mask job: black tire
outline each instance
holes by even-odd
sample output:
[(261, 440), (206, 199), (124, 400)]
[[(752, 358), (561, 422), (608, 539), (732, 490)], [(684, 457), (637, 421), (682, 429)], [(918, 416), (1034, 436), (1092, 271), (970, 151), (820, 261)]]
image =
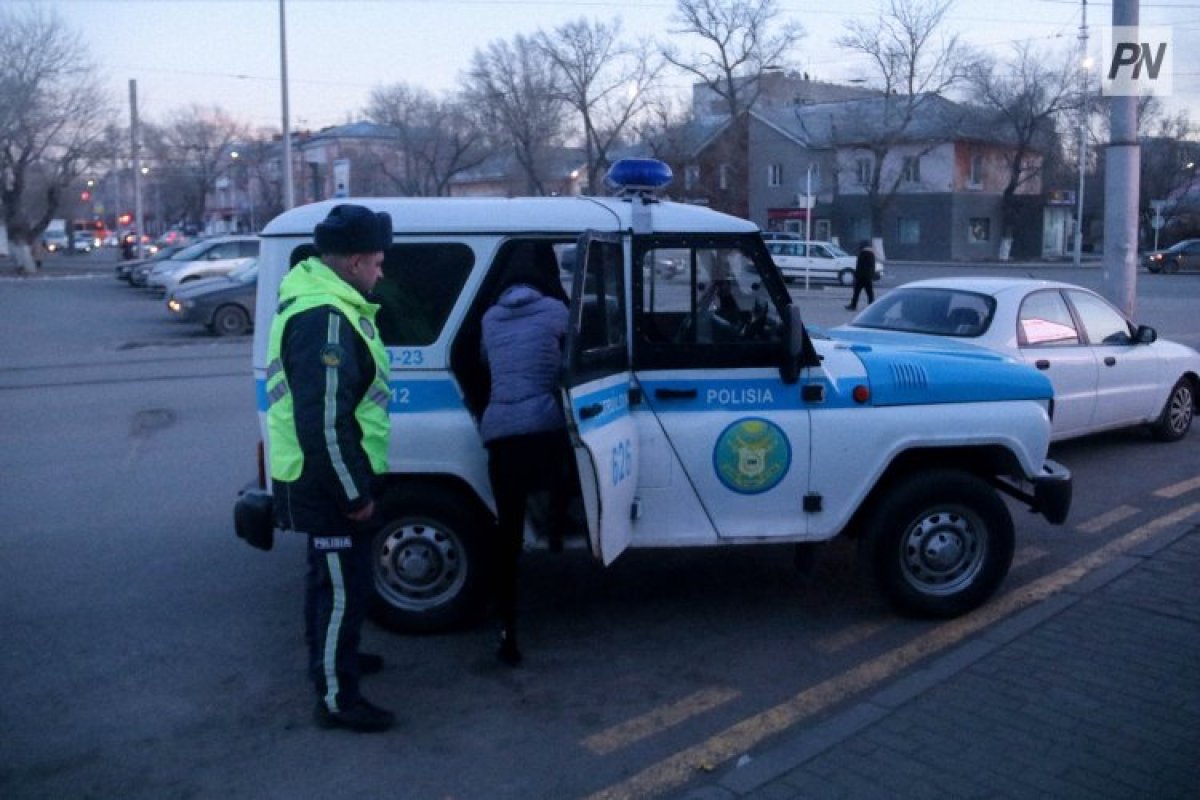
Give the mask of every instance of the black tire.
[(249, 332), (251, 324), (249, 316), (244, 309), (236, 305), (225, 305), (218, 308), (214, 313), (210, 327), (215, 334), (221, 336), (241, 336)]
[(879, 590), (894, 608), (902, 613), (926, 617), (948, 618), (961, 615), (983, 604), (1003, 582), (1011, 565), (1014, 549), (1014, 530), (1011, 515), (998, 493), (982, 479), (958, 470), (933, 470), (899, 480), (888, 488), (866, 521), (861, 553)]
[(1181, 258), (1176, 258), (1164, 261), (1164, 271), (1169, 274), (1174, 274), (1179, 272), (1181, 264)]
[(855, 271), (848, 269), (842, 269), (838, 275), (838, 280), (841, 286), (848, 287), (853, 287), (855, 280)]
[(373, 592), (370, 616), (380, 625), (396, 631), (411, 633), (428, 633), (459, 629), (478, 620), (485, 607), (488, 583), (486, 551), (494, 525), (488, 514), (476, 510), (474, 499), (444, 488), (424, 486), (403, 489), (385, 503), (385, 524), (376, 535), (373, 544)]
[(1178, 441), (1188, 434), (1193, 419), (1196, 405), (1195, 387), (1189, 379), (1185, 377), (1179, 380), (1172, 389), (1159, 417), (1151, 427), (1153, 437), (1160, 441), (1167, 442)]

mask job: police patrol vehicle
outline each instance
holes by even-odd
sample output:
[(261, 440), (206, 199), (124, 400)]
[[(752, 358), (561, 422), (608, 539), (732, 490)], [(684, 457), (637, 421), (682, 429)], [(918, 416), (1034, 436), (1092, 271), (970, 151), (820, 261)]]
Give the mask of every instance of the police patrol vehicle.
[[(374, 539), (374, 616), (397, 630), (424, 631), (454, 627), (474, 619), (485, 601), (495, 511), (477, 421), (486, 403), (489, 379), (480, 355), (480, 326), (515, 244), (532, 242), (559, 265), (572, 303), (561, 397), (578, 467), (577, 529), (567, 539), (608, 565), (629, 547), (680, 547), (823, 542), (841, 534), (856, 536), (875, 582), (898, 611), (952, 617), (984, 603), (1007, 575), (1014, 549), (1014, 525), (1001, 493), (1013, 496), (1058, 525), (1066, 518), (1071, 496), (1070, 473), (1047, 458), (1053, 393), (1046, 377), (1002, 356), (974, 348), (865, 345), (840, 342), (808, 332), (754, 223), (705, 208), (657, 199), (671, 172), (660, 161), (634, 160), (614, 164), (608, 179), (615, 197), (528, 198), (360, 198), (352, 201), (391, 215), (395, 233), (376, 292), (378, 330), (390, 354), (392, 440), (382, 505), (385, 524)], [(253, 363), (264, 440), (267, 337), (281, 279), (289, 267), (313, 254), (312, 232), (337, 200), (290, 209), (263, 229)], [(235, 515), (239, 535), (252, 539), (253, 508), (267, 508), (269, 488), (260, 447), (259, 488), (242, 493)], [(538, 513), (530, 513), (525, 538), (532, 547), (546, 541)]]

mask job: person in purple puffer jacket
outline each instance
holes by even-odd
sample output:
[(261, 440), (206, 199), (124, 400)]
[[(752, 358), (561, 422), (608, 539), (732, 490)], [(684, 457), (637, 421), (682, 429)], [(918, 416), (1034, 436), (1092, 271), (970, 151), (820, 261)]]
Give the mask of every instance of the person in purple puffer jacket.
[(552, 502), (552, 547), (562, 540), (554, 538), (555, 516), (563, 511), (565, 465), (571, 455), (559, 390), (568, 320), (568, 301), (558, 276), (557, 261), (550, 246), (525, 241), (512, 249), (496, 302), (485, 312), (482, 322), (482, 355), (491, 372), (491, 395), (481, 418), (480, 432), (489, 453), (489, 476), (496, 504), (499, 536), (496, 565), (496, 598), (501, 627), (497, 658), (513, 667), (522, 661), (516, 634), (516, 601), (527, 499), (533, 490), (550, 489)]

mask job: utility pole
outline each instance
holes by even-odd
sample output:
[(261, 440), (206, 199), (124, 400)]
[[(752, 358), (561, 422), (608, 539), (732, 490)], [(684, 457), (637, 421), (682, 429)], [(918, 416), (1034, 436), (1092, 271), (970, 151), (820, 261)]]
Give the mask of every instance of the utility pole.
[(1082, 17), (1079, 38), (1080, 43), (1079, 68), (1081, 77), (1079, 138), (1078, 149), (1078, 185), (1073, 257), (1074, 266), (1081, 266), (1086, 161), (1087, 161), (1088, 116), (1089, 109), (1088, 96), (1088, 57), (1087, 0), (1082, 0)]
[(144, 246), (142, 240), (144, 232), (144, 218), (141, 183), (140, 154), (139, 140), (140, 134), (137, 105), (137, 84), (136, 79), (130, 79), (129, 84), (131, 119), (130, 129), (131, 135), (131, 152), (134, 189), (135, 219), (135, 238), (137, 258), (141, 259), (145, 257)]
[[(1136, 301), (1136, 282), (1138, 231), (1138, 212), (1140, 193), (1140, 147), (1137, 136), (1138, 120), (1138, 97), (1134, 95), (1117, 95), (1109, 98), (1111, 138), (1106, 153), (1106, 167), (1104, 224), (1105, 238), (1103, 267), (1105, 295), (1130, 318), (1134, 316)], [(1139, 25), (1139, 0), (1113, 0), (1112, 23), (1114, 27), (1124, 26), (1135, 27)]]
[(292, 166), (292, 156), (288, 91), (285, 4), (285, 0), (279, 0), (279, 25), (281, 69), (282, 113), (283, 174), (283, 202), (284, 210), (288, 210), (294, 207), (294, 196)]

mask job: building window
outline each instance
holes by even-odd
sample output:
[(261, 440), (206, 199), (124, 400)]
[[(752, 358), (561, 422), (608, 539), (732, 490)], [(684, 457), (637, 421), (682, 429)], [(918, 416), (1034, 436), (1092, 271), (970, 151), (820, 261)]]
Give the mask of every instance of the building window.
[(728, 190), (730, 182), (729, 178), (731, 170), (730, 165), (722, 163), (719, 168), (719, 188), (722, 190)]
[(768, 165), (767, 183), (768, 187), (780, 187), (783, 183), (783, 164), (775, 163)]
[(983, 158), (981, 154), (975, 153), (970, 156), (970, 162), (968, 180), (969, 187), (980, 188), (983, 184)]
[(990, 218), (971, 218), (969, 222), (968, 239), (968, 243), (981, 243), (990, 241)]
[(700, 169), (699, 165), (689, 165), (685, 167), (684, 183), (685, 189), (690, 190), (695, 189), (699, 183), (700, 179)]
[(920, 244), (920, 224), (919, 220), (911, 218), (898, 218), (898, 241), (902, 244)]
[(921, 179), (920, 176), (920, 156), (908, 156), (904, 158), (902, 180), (908, 183), (919, 183)]
[(871, 181), (872, 166), (872, 162), (870, 158), (858, 158), (855, 163), (856, 165), (856, 176), (858, 185), (869, 185)]

